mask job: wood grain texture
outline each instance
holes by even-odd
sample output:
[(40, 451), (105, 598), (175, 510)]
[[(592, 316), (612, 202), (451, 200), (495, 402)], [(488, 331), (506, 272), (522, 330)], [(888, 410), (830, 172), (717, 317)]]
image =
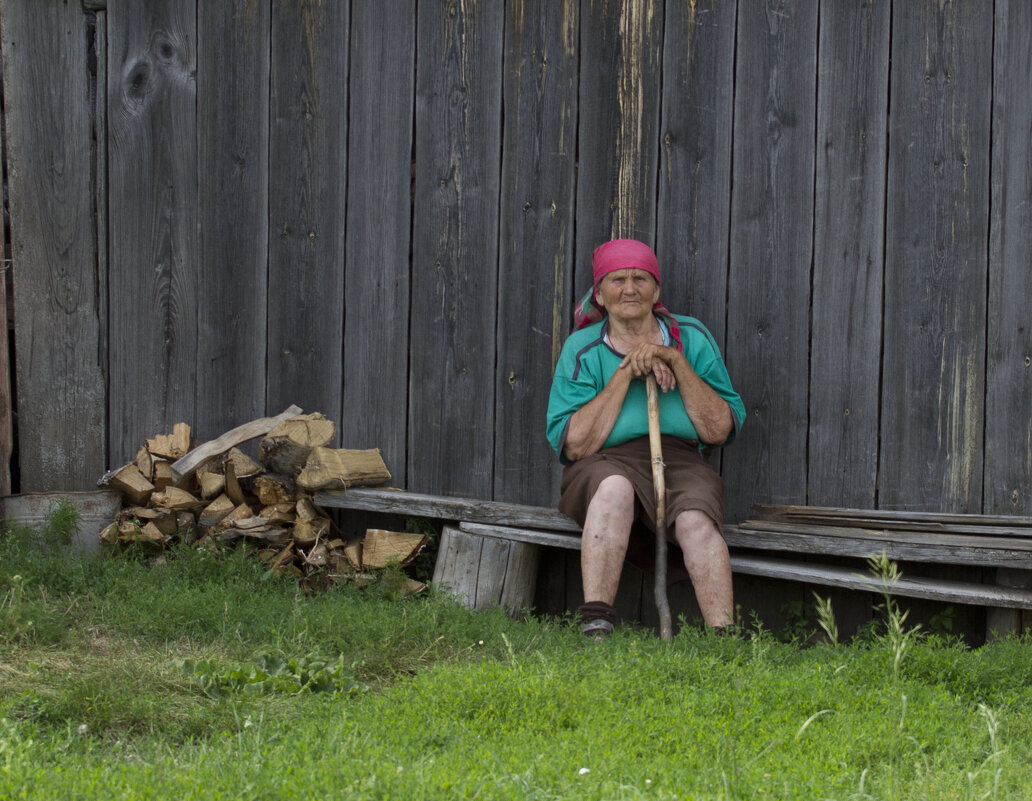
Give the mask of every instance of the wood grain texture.
[(811, 335), (807, 496), (809, 503), (874, 507), (876, 497), (884, 229), (887, 140), (887, 110), (890, 4), (887, 0), (875, 0), (869, 3), (829, 3), (820, 14), (813, 278)]
[(494, 499), (546, 505), (557, 501), (562, 468), (543, 434), (551, 377), (570, 323), (577, 109), (578, 0), (520, 0), (507, 5), (504, 82), (504, 116), (498, 294)]
[(344, 289), (345, 189), (347, 185), (348, 99), (348, 70), (349, 4), (298, 0), (271, 3), (271, 34), (269, 164), (269, 232), (267, 322), (268, 329), (266, 409), (278, 409), (293, 403), (336, 419), (341, 404)]
[(99, 283), (91, 171), (91, 81), (87, 61), (87, 30), (81, 7), (76, 4), (7, 2), (1, 4), (3, 69), (16, 331), (16, 375), (18, 398), (18, 448), (21, 491), (89, 489), (104, 470), (106, 437), (104, 416), (106, 355), (100, 351), (104, 321), (100, 319), (99, 297), (107, 288)]
[(144, 439), (175, 424), (195, 420), (198, 282), (199, 278), (196, 97), (196, 0), (165, 0), (143, 4), (126, 0), (112, 0), (106, 13), (110, 64), (106, 94), (109, 129), (107, 188), (109, 235), (108, 259), (110, 320), (108, 354), (111, 391), (108, 412), (109, 446), (112, 464), (129, 460)]
[(663, 14), (661, 1), (655, 0), (628, 3), (583, 1), (581, 15), (580, 89), (578, 135), (577, 217), (574, 282), (575, 297), (589, 287), (591, 250), (611, 238), (636, 238), (654, 246), (656, 226), (656, 193)]
[(379, 447), (397, 485), (407, 485), (408, 343), (407, 322), (409, 318), (413, 117), (416, 9), (413, 0), (392, 0), (380, 3), (352, 3), (348, 187), (343, 366), (343, 403), (340, 416), (341, 439), (349, 448)]
[(988, 249), (989, 147), (993, 19), (984, 9), (963, 3), (920, 3), (896, 7), (893, 15), (885, 281), (884, 357), (878, 505), (885, 508), (981, 512), (985, 378), (986, 262)]
[(727, 364), (749, 413), (741, 439), (724, 452), (723, 473), (730, 490), (726, 512), (728, 520), (741, 519), (754, 502), (800, 502), (806, 494), (810, 277), (812, 254), (817, 6), (811, 3), (770, 0), (741, 6), (738, 13), (733, 188), (728, 305)]
[[(921, 598), (950, 603), (972, 604), (984, 606), (1003, 606), (1027, 609), (1032, 608), (1032, 591), (948, 580), (903, 577), (892, 588), (892, 596)], [(772, 577), (814, 584), (828, 585), (873, 592), (882, 591), (878, 580), (861, 575), (847, 568), (838, 568), (735, 554), (732, 558), (732, 569), (737, 573)]]
[(663, 82), (657, 250), (662, 272), (662, 300), (671, 310), (695, 316), (705, 324), (723, 350), (725, 330), (730, 210), (735, 30), (737, 2), (724, 0), (704, 0), (692, 3), (666, 2), (663, 50)]
[(415, 181), (412, 294), (420, 300), (411, 306), (407, 486), (420, 491), (489, 497), (493, 489), (497, 273), (489, 267), (498, 257), (498, 218), (501, 142), (501, 58), (504, 22), (501, 3), (451, 4), (444, 13), (434, 3), (421, 3), (418, 9), (417, 40)]
[(1020, 0), (1006, 0), (995, 5), (990, 242), (989, 257), (988, 336), (986, 378), (984, 511), (988, 512), (1032, 515), (1032, 330), (1028, 307), (1032, 292), (1032, 204), (1028, 195), (1032, 180), (1032, 151), (1028, 142), (1032, 123), (1032, 6)]
[(530, 528), (580, 533), (580, 526), (553, 507), (540, 507), (467, 498), (439, 496), (388, 489), (368, 488), (352, 488), (346, 491), (327, 491), (316, 493), (315, 500), (317, 505), (326, 507), (372, 511), (446, 520), (520, 526)]
[(268, 278), (270, 7), (252, 0), (198, 4), (198, 177), (200, 232), (199, 240), (197, 405), (194, 433), (205, 440), (266, 413), (266, 370)]
[(865, 559), (878, 556), (883, 552), (892, 560), (920, 562), (954, 566), (967, 565), (982, 567), (1013, 567), (1032, 570), (1032, 551), (1013, 542), (985, 542), (980, 538), (976, 545), (945, 536), (931, 542), (926, 539), (902, 540), (895, 538), (878, 536), (876, 532), (865, 533), (855, 529), (842, 530), (835, 535), (825, 530), (818, 532), (807, 531), (800, 527), (782, 527), (772, 524), (763, 528), (728, 526), (725, 530), (725, 539), (731, 548), (789, 551), (801, 554), (815, 554), (829, 556), (845, 556)]

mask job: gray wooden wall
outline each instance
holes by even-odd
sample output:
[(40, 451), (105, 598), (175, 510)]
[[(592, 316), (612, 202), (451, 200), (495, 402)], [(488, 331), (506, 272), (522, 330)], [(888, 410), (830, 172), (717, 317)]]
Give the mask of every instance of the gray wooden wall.
[(552, 505), (560, 471), (544, 440), (543, 422), (551, 370), (569, 326), (571, 304), (590, 282), (590, 250), (613, 235), (653, 242), (663, 265), (665, 303), (702, 319), (715, 335), (749, 411), (742, 437), (718, 459), (727, 484), (729, 518), (742, 518), (755, 502), (1032, 514), (1032, 197), (1032, 5), (1022, 0), (627, 0), (147, 0), (0, 0), (15, 291), (18, 465), (22, 489), (89, 488), (105, 468), (128, 461), (143, 439), (184, 419), (202, 440), (293, 403), (339, 420), (342, 446), (381, 448), (396, 485), (422, 491)]

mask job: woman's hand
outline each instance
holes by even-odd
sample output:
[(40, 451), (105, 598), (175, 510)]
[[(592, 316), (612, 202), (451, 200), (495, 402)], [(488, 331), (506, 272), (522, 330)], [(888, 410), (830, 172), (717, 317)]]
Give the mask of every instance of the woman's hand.
[(662, 391), (666, 392), (675, 388), (677, 383), (673, 368), (678, 359), (683, 360), (683, 355), (675, 348), (649, 343), (643, 343), (636, 346), (621, 362), (621, 367), (629, 367), (636, 377), (643, 377), (651, 372), (655, 376), (657, 384)]

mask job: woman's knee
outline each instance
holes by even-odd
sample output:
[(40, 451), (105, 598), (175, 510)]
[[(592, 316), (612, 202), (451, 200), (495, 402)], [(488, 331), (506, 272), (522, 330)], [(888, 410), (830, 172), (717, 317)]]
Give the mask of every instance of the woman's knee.
[(610, 475), (601, 481), (592, 499), (592, 504), (596, 501), (621, 504), (633, 503), (634, 497), (634, 489), (629, 479), (621, 475)]
[(706, 514), (699, 510), (692, 509), (680, 513), (677, 517), (675, 523), (675, 536), (680, 546), (685, 552), (709, 545), (718, 540), (723, 541), (721, 534), (713, 520)]

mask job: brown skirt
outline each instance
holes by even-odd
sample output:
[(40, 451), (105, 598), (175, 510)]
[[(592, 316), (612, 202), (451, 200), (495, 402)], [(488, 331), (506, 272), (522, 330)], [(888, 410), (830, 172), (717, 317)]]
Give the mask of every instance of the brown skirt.
[[(565, 466), (562, 477), (559, 510), (583, 525), (589, 503), (603, 480), (613, 475), (621, 475), (628, 479), (634, 488), (636, 524), (633, 528), (626, 560), (643, 569), (654, 570), (654, 534), (656, 527), (656, 508), (649, 439), (647, 435), (590, 455)], [(663, 435), (662, 440), (663, 461), (665, 465), (667, 538), (675, 547), (670, 549), (669, 579), (673, 582), (686, 577), (680, 552), (674, 536), (676, 518), (681, 512), (698, 509), (710, 517), (721, 532), (723, 519), (723, 480), (704, 458), (695, 444), (670, 435)]]

